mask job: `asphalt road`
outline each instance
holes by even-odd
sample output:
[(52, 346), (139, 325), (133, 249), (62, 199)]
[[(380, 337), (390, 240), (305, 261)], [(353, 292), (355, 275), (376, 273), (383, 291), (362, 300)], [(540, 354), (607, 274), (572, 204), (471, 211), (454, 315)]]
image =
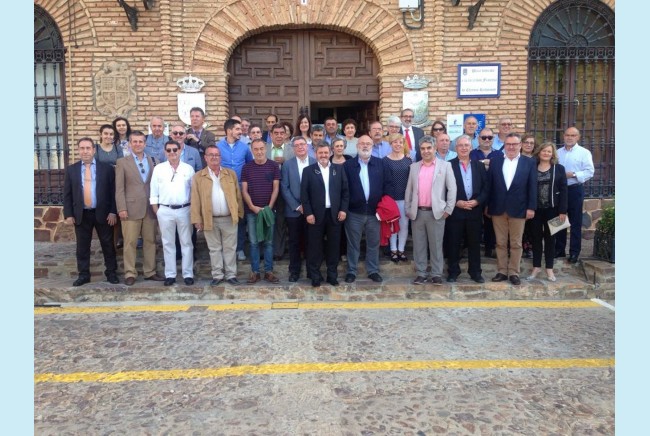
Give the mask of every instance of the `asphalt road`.
[(240, 306), (235, 304), (172, 306), (114, 306), (35, 310), (35, 434), (83, 434), (364, 435), (501, 434), (614, 434), (614, 310), (588, 301), (506, 301), (474, 302), (427, 302), (367, 304), (346, 303), (337, 305), (307, 304)]

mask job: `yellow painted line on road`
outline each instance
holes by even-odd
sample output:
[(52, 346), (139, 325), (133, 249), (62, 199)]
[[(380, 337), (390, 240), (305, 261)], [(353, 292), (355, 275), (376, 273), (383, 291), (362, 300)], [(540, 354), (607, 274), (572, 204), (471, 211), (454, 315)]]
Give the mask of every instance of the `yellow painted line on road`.
[(34, 308), (35, 315), (62, 314), (138, 312), (180, 312), (187, 311), (192, 307), (204, 307), (210, 311), (250, 311), (282, 309), (323, 310), (369, 310), (392, 309), (447, 309), (480, 308), (490, 309), (513, 308), (571, 309), (596, 308), (602, 307), (598, 304), (589, 300), (571, 301), (509, 301), (424, 301), (402, 302), (280, 302), (201, 305), (144, 305), (122, 306), (76, 307)]
[(81, 372), (65, 374), (47, 373), (35, 374), (34, 379), (35, 383), (113, 383), (139, 381), (208, 379), (254, 375), (279, 375), (313, 373), (381, 372), (402, 371), (465, 370), (554, 369), (614, 367), (615, 359), (554, 359), (532, 360), (487, 360), (397, 361), (342, 363), (311, 363), (244, 365), (232, 367), (160, 370), (128, 371), (111, 373), (101, 372)]

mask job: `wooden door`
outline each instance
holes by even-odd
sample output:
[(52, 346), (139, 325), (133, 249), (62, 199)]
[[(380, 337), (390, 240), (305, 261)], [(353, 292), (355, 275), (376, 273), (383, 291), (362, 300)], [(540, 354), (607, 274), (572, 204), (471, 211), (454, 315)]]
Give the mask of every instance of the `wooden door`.
[(309, 108), (312, 102), (377, 102), (379, 98), (378, 64), (371, 49), (358, 38), (339, 32), (320, 30), (283, 30), (260, 34), (247, 39), (235, 49), (227, 67), (230, 74), (229, 90), (230, 113), (235, 113), (263, 126), (267, 115), (273, 113), (278, 115), (281, 120), (295, 122), (301, 108)]

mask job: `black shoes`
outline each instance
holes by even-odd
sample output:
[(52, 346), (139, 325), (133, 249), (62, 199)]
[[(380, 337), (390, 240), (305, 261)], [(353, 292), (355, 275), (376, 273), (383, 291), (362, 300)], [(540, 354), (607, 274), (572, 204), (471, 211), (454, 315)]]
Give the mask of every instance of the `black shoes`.
[(378, 283), (383, 281), (382, 277), (377, 273), (371, 273), (373, 274), (368, 275), (368, 279), (369, 278), (373, 281)]
[(510, 282), (514, 285), (520, 285), (521, 283), (519, 276), (515, 275), (511, 275), (509, 278)]
[(237, 279), (238, 278), (232, 277), (234, 278), (227, 279), (226, 282), (231, 285), (233, 286), (237, 286), (241, 284), (240, 283)]
[(79, 277), (78, 279), (73, 282), (73, 286), (78, 287), (90, 282), (90, 278), (88, 277)]
[(499, 282), (508, 280), (508, 278), (505, 274), (499, 273), (498, 273), (491, 279), (493, 283), (494, 282)]
[(440, 285), (442, 284), (442, 280), (440, 276), (435, 276), (430, 279), (430, 282), (434, 284), (435, 285)]
[(338, 286), (339, 284), (337, 278), (328, 278), (327, 281), (327, 283), (333, 286)]
[(426, 283), (427, 279), (426, 277), (421, 276), (417, 276), (413, 281), (412, 283), (415, 285), (422, 285)]
[(317, 279), (312, 279), (311, 282), (312, 287), (320, 287), (321, 283), (321, 280)]
[(471, 277), (472, 280), (477, 283), (484, 283), (485, 281), (485, 279), (481, 276), (483, 275), (481, 275), (477, 276)]
[(193, 285), (194, 283), (194, 279), (191, 277), (188, 277), (184, 278), (184, 284), (187, 285)]
[(571, 264), (576, 264), (578, 261), (578, 257), (574, 255), (570, 255), (568, 259), (568, 262)]
[(446, 281), (450, 283), (456, 282), (457, 280), (457, 276), (448, 276), (448, 277)]
[(485, 249), (484, 257), (489, 258), (496, 258), (496, 256), (493, 249)]
[(107, 281), (112, 284), (118, 284), (120, 283), (118, 278), (116, 274), (109, 274), (107, 277)]
[(357, 277), (353, 274), (349, 273), (347, 275), (346, 273), (345, 282), (347, 283), (351, 283), (355, 282), (356, 278)]
[(176, 282), (175, 278), (166, 278), (164, 282), (164, 286), (170, 286), (176, 283)]
[(220, 285), (223, 281), (223, 279), (214, 279), (210, 282), (210, 286), (216, 286)]
[(299, 278), (299, 274), (295, 274), (291, 273), (289, 277), (289, 282), (297, 282)]

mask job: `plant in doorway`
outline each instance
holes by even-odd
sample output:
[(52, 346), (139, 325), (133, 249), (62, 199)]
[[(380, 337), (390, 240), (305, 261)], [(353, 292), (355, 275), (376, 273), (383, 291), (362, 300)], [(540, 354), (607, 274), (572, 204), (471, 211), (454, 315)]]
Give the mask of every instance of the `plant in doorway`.
[(615, 208), (613, 205), (603, 209), (601, 217), (597, 224), (594, 237), (593, 254), (594, 257), (613, 263), (615, 263)]

